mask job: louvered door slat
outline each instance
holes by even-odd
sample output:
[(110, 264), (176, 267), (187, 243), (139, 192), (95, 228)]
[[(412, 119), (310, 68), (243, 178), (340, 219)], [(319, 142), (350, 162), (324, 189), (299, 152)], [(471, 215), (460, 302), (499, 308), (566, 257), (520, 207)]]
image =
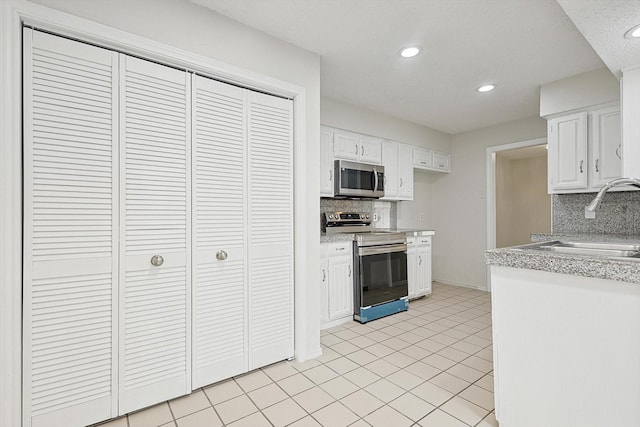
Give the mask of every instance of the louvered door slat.
[(249, 368), (253, 369), (293, 356), (293, 246), (292, 223), (293, 214), (292, 179), (293, 174), (292, 159), (293, 145), (292, 101), (254, 92), (249, 92), (248, 133), (248, 152), (249, 265), (249, 339), (250, 351)]
[[(245, 245), (246, 209), (244, 192), (246, 176), (246, 123), (245, 90), (195, 75), (193, 92), (194, 190), (194, 332), (193, 355), (193, 387), (199, 387), (247, 371), (246, 342), (246, 316)], [(228, 257), (223, 260), (216, 258), (217, 251), (224, 251)]]
[(83, 426), (115, 416), (114, 366), (117, 341), (113, 335), (117, 293), (117, 233), (117, 144), (117, 53), (29, 29), (24, 29), (24, 353), (24, 426)]
[[(121, 227), (120, 252), (122, 269), (120, 278), (121, 294), (120, 304), (121, 346), (119, 369), (120, 396), (118, 409), (122, 414), (190, 392), (190, 173), (190, 82), (188, 73), (121, 54), (120, 59), (120, 95), (121, 103), (120, 126), (120, 149), (122, 177), (121, 202)], [(154, 255), (161, 255), (165, 261), (159, 266), (153, 266), (150, 261)]]

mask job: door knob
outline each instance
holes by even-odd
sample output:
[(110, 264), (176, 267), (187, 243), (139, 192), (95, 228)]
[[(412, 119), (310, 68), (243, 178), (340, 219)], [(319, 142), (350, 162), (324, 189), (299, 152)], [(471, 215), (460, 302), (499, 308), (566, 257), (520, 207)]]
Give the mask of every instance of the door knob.
[(221, 261), (223, 261), (227, 259), (228, 255), (225, 251), (221, 250), (216, 253), (216, 258)]
[(162, 265), (164, 261), (163, 257), (159, 255), (153, 255), (151, 259), (151, 263), (152, 265), (157, 267)]

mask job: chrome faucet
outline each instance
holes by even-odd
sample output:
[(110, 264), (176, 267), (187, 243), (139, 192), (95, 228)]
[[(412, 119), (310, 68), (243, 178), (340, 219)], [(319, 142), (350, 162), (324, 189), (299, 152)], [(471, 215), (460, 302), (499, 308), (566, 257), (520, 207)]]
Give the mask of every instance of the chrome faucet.
[(585, 215), (592, 212), (592, 215), (588, 218), (595, 218), (595, 211), (600, 205), (606, 192), (610, 189), (615, 186), (624, 185), (632, 185), (640, 188), (640, 179), (638, 178), (628, 177), (630, 178), (618, 178), (610, 181), (605, 184), (600, 190), (591, 202), (585, 209)]

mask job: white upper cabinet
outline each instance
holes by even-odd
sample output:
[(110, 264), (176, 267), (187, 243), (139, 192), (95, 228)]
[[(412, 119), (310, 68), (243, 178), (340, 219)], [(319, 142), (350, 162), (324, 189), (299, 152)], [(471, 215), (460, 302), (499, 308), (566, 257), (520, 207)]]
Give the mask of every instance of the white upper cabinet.
[(413, 200), (414, 188), (413, 150), (412, 146), (405, 144), (399, 144), (398, 149), (398, 200)]
[(588, 182), (587, 177), (587, 112), (582, 112), (548, 120), (548, 137), (549, 193), (562, 192), (562, 190), (586, 190)]
[(321, 197), (332, 197), (334, 194), (334, 180), (333, 139), (334, 134), (332, 129), (325, 127), (321, 127), (320, 152), (320, 193)]
[(449, 172), (450, 168), (450, 154), (446, 153), (437, 152), (433, 151), (433, 168), (442, 171)]
[(398, 197), (399, 177), (398, 158), (398, 143), (389, 141), (382, 141), (382, 163), (384, 167), (384, 193), (385, 195), (383, 199), (388, 200), (396, 200)]
[(589, 116), (590, 124), (590, 145), (591, 149), (590, 160), (590, 187), (595, 189), (603, 186), (610, 180), (621, 177), (622, 172), (621, 139), (621, 131), (620, 108), (617, 106), (598, 110), (591, 112)]
[(433, 151), (423, 148), (415, 147), (413, 150), (413, 165), (417, 168), (425, 168), (429, 169), (433, 167)]
[(570, 114), (548, 119), (548, 193), (595, 192), (607, 182), (621, 176), (622, 163), (621, 152), (621, 127), (619, 107), (613, 106)]
[(333, 133), (333, 156), (337, 159), (351, 160), (364, 163), (377, 164), (381, 164), (382, 158), (381, 152), (382, 146), (382, 140), (368, 136), (341, 130), (335, 129)]

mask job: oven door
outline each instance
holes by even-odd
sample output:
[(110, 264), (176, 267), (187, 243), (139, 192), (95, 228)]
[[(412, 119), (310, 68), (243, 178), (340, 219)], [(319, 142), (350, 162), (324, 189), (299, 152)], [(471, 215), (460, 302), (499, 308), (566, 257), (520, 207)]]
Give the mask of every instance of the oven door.
[(355, 296), (355, 309), (358, 313), (361, 307), (368, 307), (399, 299), (408, 296), (407, 255), (407, 244), (402, 244), (364, 247), (357, 248), (357, 254), (355, 258), (357, 270)]

